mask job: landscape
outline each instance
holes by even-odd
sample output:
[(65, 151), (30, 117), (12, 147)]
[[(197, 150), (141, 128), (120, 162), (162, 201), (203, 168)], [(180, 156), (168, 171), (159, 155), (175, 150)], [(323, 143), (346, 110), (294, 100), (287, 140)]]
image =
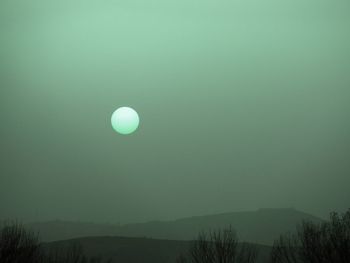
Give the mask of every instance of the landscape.
[(350, 263), (350, 7), (350, 0), (126, 0), (30, 0), (0, 0), (0, 263)]
[[(166, 262), (170, 263), (195, 262), (281, 263), (286, 262), (348, 262), (350, 255), (349, 245), (350, 221), (350, 210), (344, 215), (332, 214), (330, 222), (290, 208), (288, 209), (261, 209), (257, 211), (229, 213), (185, 218), (173, 221), (162, 221), (123, 225), (118, 226), (92, 223), (57, 221), (29, 224), (24, 226), (17, 223), (4, 223), (0, 237), (0, 256), (1, 262), (59, 262), (73, 263), (96, 262), (151, 262), (155, 263)], [(215, 244), (212, 250), (209, 246), (204, 249), (199, 245), (201, 241)], [(213, 258), (199, 257), (209, 251), (213, 252)], [(195, 236), (195, 230), (207, 234)], [(292, 244), (296, 244), (300, 248), (296, 249)], [(201, 253), (194, 254), (195, 249)], [(191, 255), (186, 258), (186, 254)]]

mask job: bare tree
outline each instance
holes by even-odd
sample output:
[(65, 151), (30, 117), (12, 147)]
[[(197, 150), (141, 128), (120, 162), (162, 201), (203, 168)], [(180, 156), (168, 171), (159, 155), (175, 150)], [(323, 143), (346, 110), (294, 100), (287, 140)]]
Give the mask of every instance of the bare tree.
[(289, 235), (283, 235), (278, 238), (274, 243), (273, 248), (271, 252), (271, 261), (274, 263), (298, 263), (300, 262), (298, 252), (298, 246), (297, 241), (293, 235), (287, 234)]
[(271, 262), (276, 263), (350, 263), (350, 209), (345, 214), (341, 215), (336, 213), (332, 213), (329, 221), (317, 224), (312, 222), (304, 222), (297, 227), (297, 234), (282, 235), (279, 239), (275, 241), (271, 254)]
[(256, 259), (257, 254), (257, 250), (255, 246), (244, 243), (241, 245), (239, 245), (237, 236), (234, 230), (230, 226), (229, 228), (215, 231), (210, 231), (208, 235), (204, 232), (200, 233), (197, 239), (193, 243), (186, 255), (181, 255), (177, 260), (178, 263), (254, 263)]
[(240, 246), (239, 252), (236, 263), (254, 263), (256, 260), (258, 254), (258, 250), (256, 246), (251, 244), (245, 243), (241, 243)]
[[(65, 248), (60, 250), (56, 248), (47, 252), (41, 245), (38, 238), (38, 235), (27, 229), (20, 223), (15, 222), (13, 223), (7, 223), (1, 228), (0, 235), (0, 262), (3, 263), (101, 263), (103, 262), (102, 258), (88, 258), (84, 255), (82, 247), (78, 244), (73, 244)], [(105, 262), (110, 263), (111, 260)]]
[(38, 236), (32, 232), (26, 229), (20, 223), (14, 222), (16, 223), (6, 223), (1, 230), (0, 235), (0, 262), (5, 263), (21, 263), (19, 262), (36, 263), (42, 261), (42, 255), (38, 238)]

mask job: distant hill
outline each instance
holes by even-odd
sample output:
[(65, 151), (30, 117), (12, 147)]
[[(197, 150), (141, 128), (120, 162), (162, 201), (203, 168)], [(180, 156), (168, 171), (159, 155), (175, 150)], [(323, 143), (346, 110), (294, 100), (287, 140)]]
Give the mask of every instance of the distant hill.
[(244, 212), (236, 212), (185, 218), (172, 221), (157, 221), (144, 223), (128, 224), (120, 226), (114, 225), (74, 222), (56, 221), (41, 223), (34, 223), (28, 226), (39, 232), (43, 241), (52, 241), (91, 236), (114, 236), (137, 237), (143, 237), (174, 240), (191, 240), (195, 238), (200, 231), (224, 227), (231, 225), (237, 232), (240, 239), (244, 241), (268, 245), (272, 244), (274, 239), (283, 233), (295, 230), (295, 226), (303, 220), (307, 220), (315, 222), (321, 222), (320, 218), (292, 209), (260, 209), (256, 211)]
[[(179, 241), (163, 240), (143, 238), (111, 237), (85, 237), (87, 238), (82, 238), (70, 240), (52, 242), (44, 244), (45, 248), (50, 249), (54, 248), (60, 250), (77, 243), (81, 245), (86, 255), (90, 257), (95, 256), (100, 256), (104, 259), (112, 259), (112, 262), (119, 263), (175, 263), (176, 258), (181, 254), (187, 251), (192, 241)], [(269, 257), (270, 247), (259, 245), (257, 247), (259, 252), (258, 256), (257, 263), (267, 263)]]

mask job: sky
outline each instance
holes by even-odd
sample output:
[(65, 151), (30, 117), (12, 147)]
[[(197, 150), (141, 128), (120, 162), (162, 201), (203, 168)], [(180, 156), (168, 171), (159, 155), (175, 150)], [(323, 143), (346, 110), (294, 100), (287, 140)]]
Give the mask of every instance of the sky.
[[(333, 211), (344, 211), (349, 208), (350, 192), (350, 30), (350, 2), (341, 0), (233, 1), (157, 0), (103, 1), (1, 0), (0, 8), (0, 218), (17, 218), (25, 221), (68, 220), (121, 223), (176, 219), (180, 217), (267, 208), (292, 207), (322, 217)], [(140, 127), (134, 134), (127, 136), (118, 135), (111, 127), (110, 116), (120, 106), (131, 106), (140, 114)]]

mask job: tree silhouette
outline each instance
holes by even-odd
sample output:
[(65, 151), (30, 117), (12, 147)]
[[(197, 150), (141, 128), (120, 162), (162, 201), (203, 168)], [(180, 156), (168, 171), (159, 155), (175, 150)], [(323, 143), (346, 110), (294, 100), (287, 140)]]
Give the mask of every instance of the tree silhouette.
[(234, 230), (230, 227), (222, 230), (212, 231), (207, 234), (204, 232), (200, 233), (196, 241), (194, 241), (187, 254), (179, 256), (177, 260), (178, 263), (251, 263), (255, 262), (257, 254), (257, 250), (255, 246), (251, 245), (245, 243), (241, 244), (238, 243), (238, 239)]
[(274, 263), (350, 263), (350, 209), (347, 212), (341, 215), (337, 213), (331, 213), (329, 221), (317, 224), (312, 222), (304, 221), (301, 225), (297, 227), (297, 233), (295, 234), (282, 235), (275, 242), (271, 254), (271, 261)]
[[(62, 250), (52, 249), (50, 251), (46, 251), (39, 242), (38, 235), (27, 229), (20, 223), (14, 222), (16, 223), (8, 223), (0, 230), (0, 262), (3, 263), (101, 263), (103, 262), (101, 258), (87, 258), (84, 254), (82, 248), (79, 244), (74, 244)], [(112, 261), (110, 260), (105, 262), (107, 263)]]
[(5, 263), (18, 263), (23, 262), (34, 263), (42, 261), (42, 255), (37, 235), (30, 231), (25, 229), (21, 224), (16, 222), (11, 224), (7, 223), (5, 225), (2, 229), (0, 233), (0, 262)]

